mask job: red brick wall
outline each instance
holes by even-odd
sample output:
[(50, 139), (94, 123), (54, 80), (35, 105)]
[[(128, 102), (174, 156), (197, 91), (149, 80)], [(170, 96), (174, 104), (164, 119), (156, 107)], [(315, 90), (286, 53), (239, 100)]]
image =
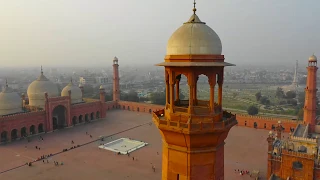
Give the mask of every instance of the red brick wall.
[(254, 116), (237, 114), (238, 127), (239, 126), (243, 126), (247, 127), (254, 128), (254, 124), (256, 123), (257, 127), (257, 129), (263, 129), (272, 130), (272, 125), (277, 126), (278, 121), (281, 121), (282, 125), (285, 129), (285, 132), (290, 132), (290, 128), (296, 128), (297, 124), (300, 123), (304, 123), (302, 122), (287, 119), (275, 118), (269, 118), (258, 116)]

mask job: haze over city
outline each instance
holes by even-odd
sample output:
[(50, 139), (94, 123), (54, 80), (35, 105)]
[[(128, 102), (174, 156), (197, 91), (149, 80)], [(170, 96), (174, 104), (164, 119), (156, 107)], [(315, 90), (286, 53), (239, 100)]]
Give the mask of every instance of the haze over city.
[(318, 9), (320, 2), (295, 0), (241, 0), (161, 0), (119, 0), (115, 1), (95, 0), (18, 0), (0, 2), (0, 167), (0, 179), (30, 179), (34, 180), (53, 179), (164, 180), (251, 180), (320, 180), (320, 92), (317, 57), (320, 53), (319, 22)]
[[(139, 0), (135, 1), (129, 0), (106, 1), (100, 0), (57, 0), (53, 1), (47, 0), (42, 1), (36, 0), (20, 1), (0, 1), (0, 51), (1, 67), (24, 66), (60, 66), (95, 66), (108, 65), (114, 56), (119, 56), (122, 65), (141, 64), (145, 63), (150, 66), (163, 60), (166, 50), (166, 43), (172, 33), (185, 22), (192, 13), (192, 2), (188, 3), (184, 0), (153, 0)], [(223, 42), (223, 53), (228, 61), (237, 65), (252, 64), (270, 65), (277, 63), (284, 65), (295, 60), (304, 60), (313, 53), (319, 54), (320, 40), (319, 32), (320, 26), (320, 18), (318, 9), (320, 2), (316, 0), (303, 1), (299, 0), (285, 0), (281, 1), (275, 0), (262, 1), (254, 0), (222, 0), (208, 1), (200, 0), (197, 4), (198, 14), (201, 20), (205, 22), (214, 29)]]

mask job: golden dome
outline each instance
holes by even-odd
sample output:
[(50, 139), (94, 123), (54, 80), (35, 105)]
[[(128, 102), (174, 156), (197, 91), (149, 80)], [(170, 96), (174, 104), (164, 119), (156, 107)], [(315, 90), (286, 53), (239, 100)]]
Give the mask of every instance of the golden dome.
[(71, 92), (71, 102), (72, 104), (79, 103), (83, 101), (82, 98), (82, 93), (81, 89), (72, 83), (72, 79), (71, 82), (65, 87), (63, 89), (61, 93), (61, 96), (69, 96), (69, 89)]
[(173, 33), (168, 42), (167, 47), (167, 55), (221, 55), (222, 51), (222, 44), (220, 39), (216, 32), (199, 19), (199, 17), (194, 13), (191, 17), (188, 22), (185, 23)]
[(20, 96), (9, 87), (6, 85), (2, 92), (0, 94), (0, 115), (5, 115), (12, 114), (20, 112), (22, 112), (22, 101)]
[(309, 57), (309, 61), (317, 61), (317, 57), (313, 54), (313, 55)]
[(59, 96), (59, 94), (58, 87), (52, 82), (44, 76), (42, 70), (40, 75), (37, 80), (33, 81), (29, 86), (27, 90), (27, 94), (29, 99), (29, 105), (32, 106), (44, 108), (45, 104), (45, 93), (49, 94), (48, 95), (48, 97), (55, 97)]

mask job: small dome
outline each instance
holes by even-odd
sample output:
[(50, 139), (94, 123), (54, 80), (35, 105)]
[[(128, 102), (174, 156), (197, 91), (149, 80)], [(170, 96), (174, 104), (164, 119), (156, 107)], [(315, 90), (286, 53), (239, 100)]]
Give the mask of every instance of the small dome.
[(189, 20), (189, 21), (185, 23), (173, 33), (168, 42), (167, 47), (167, 55), (191, 55), (189, 54), (196, 55), (221, 55), (222, 51), (222, 44), (220, 39), (216, 32), (206, 25), (206, 23), (202, 22), (196, 14), (193, 14)]
[(0, 94), (0, 115), (5, 115), (12, 114), (20, 112), (22, 112), (22, 101), (20, 96), (9, 87), (6, 84), (6, 86)]
[(118, 58), (116, 57), (115, 56), (113, 60), (115, 61), (118, 61)]
[(45, 95), (43, 94), (47, 93), (48, 95), (48, 97), (55, 97), (59, 96), (59, 94), (58, 87), (52, 82), (47, 79), (43, 74), (43, 72), (41, 72), (41, 74), (38, 78), (38, 79), (34, 81), (30, 84), (28, 88), (27, 93), (29, 100), (29, 105), (32, 106), (44, 108), (45, 102)]
[(105, 89), (103, 85), (100, 85), (99, 89), (102, 90), (100, 89)]
[(77, 103), (79, 103), (83, 101), (82, 98), (82, 93), (81, 89), (72, 83), (72, 81), (65, 87), (64, 87), (61, 93), (61, 96), (69, 96), (69, 89), (71, 92), (71, 102), (72, 104)]
[(317, 61), (317, 57), (314, 55), (313, 55), (309, 57), (309, 61)]

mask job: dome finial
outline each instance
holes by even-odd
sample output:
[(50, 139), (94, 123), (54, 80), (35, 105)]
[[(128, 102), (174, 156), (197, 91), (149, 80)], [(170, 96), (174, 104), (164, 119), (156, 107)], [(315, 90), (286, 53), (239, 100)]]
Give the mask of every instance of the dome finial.
[(193, 2), (194, 6), (193, 11), (195, 15), (197, 10), (196, 7), (196, 0), (194, 0), (194, 4)]
[(41, 64), (41, 74), (43, 74), (43, 69)]
[(71, 76), (70, 80), (71, 84), (73, 82), (72, 78)]
[(6, 77), (6, 87), (8, 87), (8, 82)]

